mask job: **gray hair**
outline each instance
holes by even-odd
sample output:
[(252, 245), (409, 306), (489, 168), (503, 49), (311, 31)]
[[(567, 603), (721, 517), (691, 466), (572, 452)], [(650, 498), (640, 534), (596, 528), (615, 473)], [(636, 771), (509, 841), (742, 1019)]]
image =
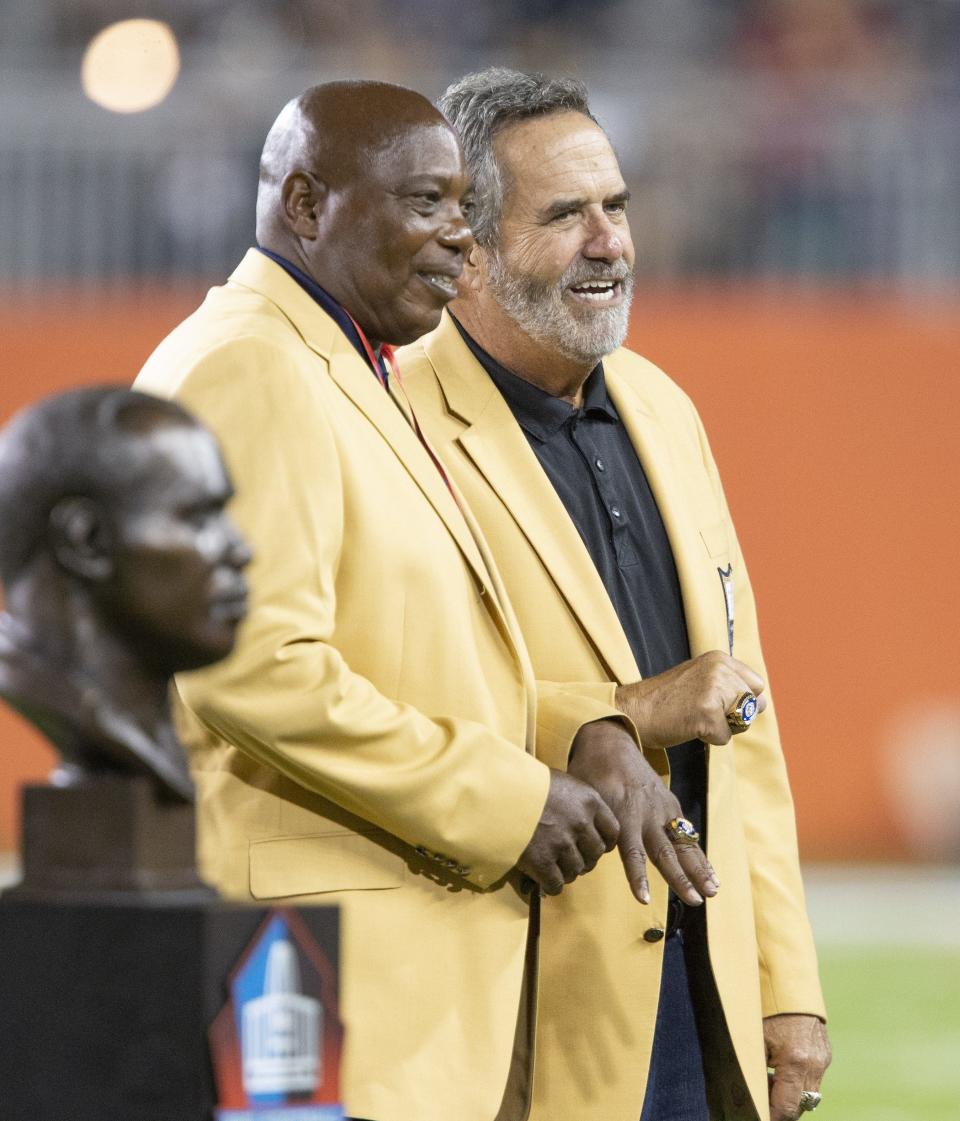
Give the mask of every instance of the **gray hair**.
[(582, 82), (571, 78), (548, 78), (541, 74), (528, 74), (500, 67), (492, 67), (466, 76), (446, 89), (437, 104), (459, 135), (474, 190), (468, 216), (476, 242), (488, 248), (496, 237), (506, 184), (503, 170), (495, 158), (493, 144), (495, 135), (510, 125), (535, 117), (566, 111), (579, 112), (597, 123), (589, 107), (586, 88)]

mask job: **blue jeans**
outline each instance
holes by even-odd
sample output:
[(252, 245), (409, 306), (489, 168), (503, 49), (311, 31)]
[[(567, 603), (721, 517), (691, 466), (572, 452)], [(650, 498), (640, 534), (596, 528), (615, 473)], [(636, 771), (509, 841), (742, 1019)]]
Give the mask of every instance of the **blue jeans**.
[(695, 1017), (684, 953), (683, 930), (668, 935), (664, 945), (663, 969), (647, 1089), (640, 1121), (709, 1121), (703, 1058)]

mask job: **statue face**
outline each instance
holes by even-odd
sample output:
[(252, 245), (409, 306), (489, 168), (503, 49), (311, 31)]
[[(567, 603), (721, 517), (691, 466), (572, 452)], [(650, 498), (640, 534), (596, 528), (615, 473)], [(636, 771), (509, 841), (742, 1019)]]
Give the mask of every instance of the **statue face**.
[(225, 657), (232, 650), (238, 626), (246, 614), (247, 585), (242, 571), (251, 559), (250, 549), (224, 511), (233, 490), (214, 438), (202, 428), (185, 425), (164, 425), (138, 438), (135, 473), (118, 508), (106, 512), (114, 563), (113, 579), (104, 582), (100, 595), (101, 606), (145, 658), (167, 673), (195, 668)]

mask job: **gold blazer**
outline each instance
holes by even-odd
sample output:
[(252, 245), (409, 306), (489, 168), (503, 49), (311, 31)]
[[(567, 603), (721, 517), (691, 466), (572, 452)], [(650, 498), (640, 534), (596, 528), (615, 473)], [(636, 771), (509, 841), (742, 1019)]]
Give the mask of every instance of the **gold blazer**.
[(225, 286), (212, 289), (203, 304), (160, 345), (137, 378), (137, 389), (178, 398), (208, 424), (220, 440), (238, 494), (230, 511), (254, 548), (250, 613), (229, 660), (178, 679), (183, 731), (198, 786), (200, 868), (228, 897), (270, 903), (338, 903), (343, 919), (344, 1098), (349, 1113), (386, 1121), (492, 1121), (505, 1084), (517, 1015), (530, 907), (504, 878), (526, 846), (541, 813), (550, 779), (546, 762), (563, 762), (578, 726), (610, 711), (611, 688), (593, 688), (597, 701), (545, 687), (539, 700), (529, 661), (499, 578), (480, 539), (400, 410), (331, 319), (278, 265), (252, 249)]
[[(504, 578), (538, 677), (555, 680), (627, 683), (640, 677), (627, 639), (580, 536), (502, 396), (445, 314), (438, 329), (399, 353), (405, 383), (417, 414), (477, 519)], [(751, 729), (725, 746), (708, 747), (708, 845), (722, 890), (706, 905), (711, 964), (740, 1066), (761, 1119), (768, 1116), (766, 1067), (761, 1018), (781, 1011), (825, 1014), (799, 870), (794, 811), (772, 705)], [(541, 930), (541, 977), (533, 1121), (636, 1121), (643, 1099), (657, 1003), (663, 943), (644, 940), (645, 930), (665, 925), (666, 888), (653, 868), (649, 909), (634, 902), (616, 857), (607, 856), (593, 873), (544, 903)], [(728, 616), (721, 570), (731, 569), (734, 594), (734, 654), (765, 676), (752, 590), (713, 458), (698, 415), (688, 397), (653, 364), (622, 348), (604, 360), (607, 386), (648, 476), (670, 539), (681, 585), (692, 656), (728, 648)], [(752, 1116), (747, 1102), (726, 1101), (727, 1117)], [(661, 773), (668, 774), (667, 753), (648, 754)]]

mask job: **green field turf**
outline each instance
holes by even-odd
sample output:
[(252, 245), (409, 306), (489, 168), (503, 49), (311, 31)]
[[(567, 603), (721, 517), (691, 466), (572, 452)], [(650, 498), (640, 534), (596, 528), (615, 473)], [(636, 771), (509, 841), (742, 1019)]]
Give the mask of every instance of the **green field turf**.
[[(820, 954), (822, 977), (828, 1008), (835, 1058), (823, 1086), (824, 1100), (816, 1115), (817, 1121), (960, 1121), (960, 949), (906, 948), (900, 951), (885, 947), (821, 947)], [(892, 909), (888, 921), (910, 923), (922, 922), (922, 915), (904, 913), (898, 920)]]

